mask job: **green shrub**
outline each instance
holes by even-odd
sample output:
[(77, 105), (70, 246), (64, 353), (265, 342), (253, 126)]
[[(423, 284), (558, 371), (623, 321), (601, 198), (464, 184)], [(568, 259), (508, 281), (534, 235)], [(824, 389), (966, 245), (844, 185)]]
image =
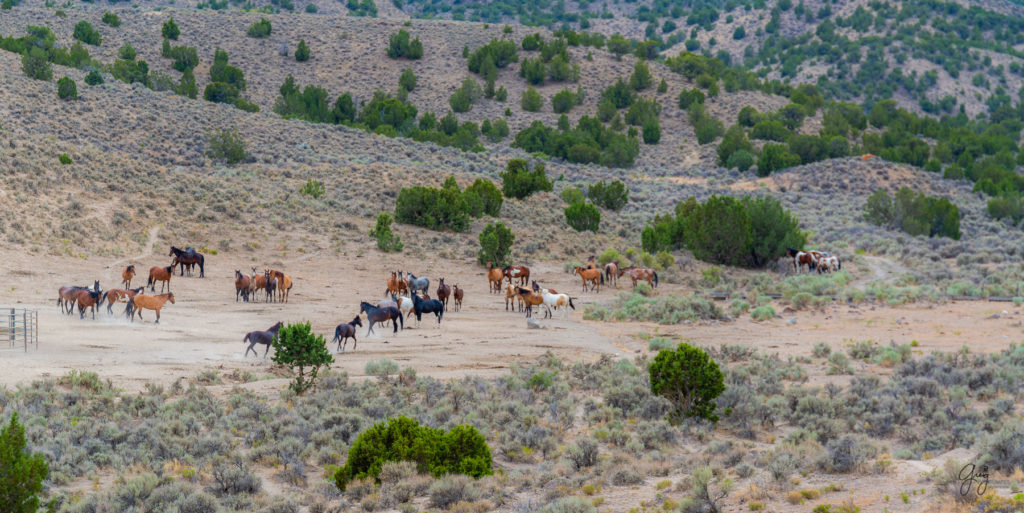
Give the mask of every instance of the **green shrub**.
[(765, 144), (762, 148), (758, 163), (757, 176), (767, 176), (775, 171), (780, 170), (799, 165), (801, 161), (799, 156), (790, 152), (787, 146), (775, 144)]
[[(500, 216), (503, 198), (500, 190), (489, 180), (478, 178), (470, 186), (466, 188), (463, 194), (467, 197), (467, 202), (473, 205), (479, 205), (480, 209), (478, 211), (471, 208), (470, 214), (474, 217), (482, 217), (484, 214), (495, 218)], [(478, 200), (469, 200), (468, 197), (476, 196)]]
[(58, 80), (58, 97), (63, 100), (78, 100), (77, 87), (75, 81), (70, 78), (65, 76)]
[(472, 426), (460, 424), (447, 433), (440, 429), (426, 427), (407, 417), (396, 417), (378, 423), (361, 433), (349, 449), (346, 463), (334, 473), (335, 485), (343, 492), (350, 481), (371, 477), (377, 479), (384, 464), (389, 462), (410, 461), (416, 464), (419, 472), (433, 474), (436, 478), (446, 474), (462, 474), (477, 478), (491, 474), (492, 459), (491, 452), (483, 436)]
[(194, 68), (199, 64), (199, 59), (197, 51), (195, 47), (187, 46), (174, 46), (169, 51), (167, 57), (174, 60), (172, 66), (175, 70), (183, 72)]
[(115, 14), (111, 12), (107, 11), (102, 17), (101, 21), (111, 27), (119, 27), (121, 23), (119, 17)]
[(192, 69), (186, 69), (182, 74), (181, 80), (175, 90), (176, 94), (192, 99), (196, 99), (198, 91), (196, 81)]
[(180, 30), (178, 26), (172, 17), (163, 23), (161, 31), (162, 37), (166, 39), (173, 40), (177, 40), (180, 34)]
[(453, 111), (459, 113), (468, 112), (474, 103), (483, 96), (482, 90), (477, 82), (472, 77), (466, 77), (461, 86), (449, 97), (449, 103)]
[(301, 62), (305, 62), (309, 60), (311, 55), (311, 52), (309, 47), (306, 43), (304, 39), (300, 39), (294, 54), (296, 61)]
[(765, 305), (754, 308), (750, 316), (756, 321), (770, 320), (776, 316), (775, 310), (769, 305)]
[(674, 350), (661, 350), (651, 363), (649, 368), (651, 392), (666, 397), (674, 406), (669, 415), (669, 421), (678, 422), (687, 417), (698, 417), (717, 422), (718, 417), (715, 413), (716, 406), (715, 399), (725, 390), (724, 377), (716, 362), (710, 358), (708, 354), (699, 348), (682, 343)]
[(415, 60), (420, 59), (423, 54), (423, 46), (420, 40), (417, 38), (410, 40), (410, 35), (406, 30), (402, 29), (398, 33), (392, 34), (389, 38), (389, 46), (387, 52), (388, 57), (393, 59), (404, 58)]
[(959, 240), (960, 236), (960, 213), (958, 207), (946, 198), (931, 197), (915, 192), (907, 187), (902, 187), (892, 199), (885, 190), (878, 190), (870, 196), (864, 205), (864, 217), (867, 221), (877, 225), (901, 230), (911, 235), (926, 235), (930, 237), (943, 236)]
[(288, 367), (295, 376), (292, 382), (289, 386), (295, 393), (300, 395), (315, 385), (320, 369), (328, 366), (335, 361), (327, 348), (323, 335), (312, 333), (310, 323), (306, 322), (301, 324), (289, 324), (280, 328), (278, 335), (272, 342), (275, 353), (271, 359), (274, 363)]
[(497, 267), (502, 267), (510, 264), (510, 253), (511, 247), (515, 240), (514, 234), (501, 222), (490, 223), (484, 228), (479, 236), (480, 249), (478, 252), (478, 263), (485, 265), (490, 262)]
[(629, 192), (624, 183), (620, 180), (616, 180), (609, 183), (603, 180), (590, 186), (587, 191), (587, 197), (595, 204), (601, 207), (616, 211), (622, 209), (629, 201)]
[(313, 179), (308, 179), (299, 192), (304, 195), (319, 199), (325, 192), (325, 186), (317, 180)]
[(553, 183), (547, 178), (544, 165), (540, 163), (536, 164), (531, 172), (528, 163), (522, 159), (513, 159), (508, 162), (505, 172), (500, 173), (503, 185), (503, 194), (508, 198), (525, 199), (536, 192), (549, 191), (553, 191)]
[(687, 90), (685, 89), (680, 92), (678, 104), (680, 109), (689, 109), (690, 106), (694, 104), (704, 104), (705, 100), (705, 94), (699, 90), (695, 89)]
[(682, 296), (672, 294), (658, 297), (646, 297), (638, 292), (618, 297), (610, 307), (598, 304), (589, 305), (584, 312), (584, 318), (588, 320), (623, 321), (627, 320), (657, 322), (661, 324), (677, 324), (685, 320), (718, 320), (724, 318), (724, 314), (718, 306), (704, 297), (694, 295)]
[(265, 38), (270, 36), (272, 31), (271, 22), (265, 18), (262, 18), (248, 28), (247, 33), (250, 37), (259, 38)]
[(518, 62), (517, 46), (513, 41), (502, 39), (492, 39), (491, 42), (478, 48), (471, 53), (467, 52), (467, 66), (470, 71), (476, 73), (483, 75), (490, 68), (499, 69), (508, 66), (511, 62)]
[(73, 35), (75, 39), (87, 44), (98, 46), (101, 44), (101, 35), (89, 22), (82, 20), (75, 25)]
[(630, 78), (629, 83), (631, 88), (638, 91), (648, 88), (653, 84), (653, 78), (646, 63), (643, 61), (638, 61), (634, 66), (634, 70)]
[(417, 82), (417, 77), (411, 68), (407, 67), (403, 71), (399, 79), (399, 86), (407, 91), (411, 92), (416, 88)]
[(642, 126), (642, 137), (645, 144), (659, 144), (661, 134), (660, 127), (660, 123), (657, 118), (651, 118), (644, 122)]
[(238, 163), (248, 158), (247, 144), (236, 129), (222, 129), (212, 132), (209, 136), (206, 152), (207, 156), (216, 161), (220, 161), (230, 165)]
[(674, 341), (670, 339), (662, 337), (652, 337), (649, 341), (648, 345), (648, 349), (652, 351), (673, 350), (676, 346)]
[(64, 153), (59, 156), (59, 162), (64, 165), (69, 165), (73, 163), (73, 160), (65, 153)]
[(434, 188), (422, 186), (414, 186), (401, 189), (396, 202), (395, 213), (395, 220), (401, 223), (417, 225), (436, 230), (441, 230), (447, 228), (457, 232), (466, 231), (469, 227), (469, 207), (458, 186), (450, 187)]
[(43, 455), (31, 453), (27, 448), (24, 426), (18, 420), (18, 414), (14, 411), (8, 424), (0, 430), (0, 511), (12, 513), (36, 513), (39, 509), (39, 496), (42, 492), (42, 481), (49, 475), (49, 467)]
[(134, 60), (137, 54), (131, 44), (127, 42), (119, 48), (118, 53), (118, 58), (123, 59), (130, 60)]
[(399, 237), (391, 231), (392, 218), (387, 212), (381, 212), (378, 216), (376, 224), (369, 235), (375, 239), (380, 250), (387, 252), (401, 252), (404, 246)]
[(87, 84), (93, 86), (103, 84), (104, 80), (101, 74), (96, 70), (92, 70), (85, 76), (84, 81)]
[(597, 232), (600, 224), (600, 212), (594, 205), (580, 202), (572, 204), (565, 208), (565, 217), (568, 225), (577, 231), (588, 231)]
[(521, 100), (521, 108), (526, 111), (531, 112), (538, 112), (543, 105), (543, 99), (539, 93), (530, 85), (522, 95)]
[(553, 111), (558, 114), (569, 112), (577, 103), (577, 94), (569, 89), (565, 89), (555, 94), (552, 98), (552, 103)]
[(45, 51), (37, 47), (33, 47), (22, 56), (22, 70), (27, 77), (38, 80), (48, 81), (52, 79), (52, 66)]

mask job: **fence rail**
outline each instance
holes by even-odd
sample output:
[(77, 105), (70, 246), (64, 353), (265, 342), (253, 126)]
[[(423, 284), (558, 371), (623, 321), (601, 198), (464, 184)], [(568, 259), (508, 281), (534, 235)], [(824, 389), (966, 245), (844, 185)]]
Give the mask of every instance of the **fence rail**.
[(20, 345), (24, 347), (26, 353), (30, 344), (34, 344), (38, 351), (38, 312), (34, 310), (13, 308), (0, 308), (0, 330), (0, 340), (7, 339), (11, 348), (15, 348)]

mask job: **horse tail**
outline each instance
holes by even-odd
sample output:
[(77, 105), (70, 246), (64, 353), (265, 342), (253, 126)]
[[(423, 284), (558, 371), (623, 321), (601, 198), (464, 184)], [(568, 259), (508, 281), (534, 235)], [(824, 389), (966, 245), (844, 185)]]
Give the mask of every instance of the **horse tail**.
[(336, 327), (334, 338), (333, 337), (332, 343), (338, 342), (340, 338), (341, 330), (341, 325), (340, 325)]
[(654, 278), (655, 288), (657, 287), (659, 283), (659, 279), (658, 275), (656, 271), (653, 271)]
[(205, 275), (204, 266), (205, 258), (201, 253), (199, 256), (199, 262), (198, 262), (200, 269), (200, 277), (204, 277)]
[(838, 271), (842, 269), (841, 264), (841, 260), (838, 256), (836, 258)]
[(600, 279), (600, 283), (603, 285), (605, 282), (604, 274), (603, 273), (599, 273)]
[(243, 344), (250, 341), (251, 333), (247, 333), (243, 338)]
[(569, 298), (569, 306), (573, 309), (571, 310), (575, 310), (575, 308), (572, 299), (574, 298), (570, 297)]
[(398, 315), (398, 319), (401, 325), (401, 327), (404, 331), (404, 320), (403, 315), (400, 309), (399, 308)]

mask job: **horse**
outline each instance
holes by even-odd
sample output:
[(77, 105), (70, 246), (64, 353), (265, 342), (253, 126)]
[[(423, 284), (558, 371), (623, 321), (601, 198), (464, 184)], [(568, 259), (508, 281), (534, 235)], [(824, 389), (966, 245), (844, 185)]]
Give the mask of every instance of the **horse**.
[(278, 301), (288, 302), (288, 299), (293, 282), (291, 277), (280, 271), (274, 270), (270, 270), (270, 274), (276, 279), (277, 285)]
[(453, 285), (453, 295), (455, 311), (460, 311), (462, 305), (464, 294), (464, 289), (460, 288), (458, 284)]
[(144, 291), (144, 286), (136, 289), (113, 289), (109, 290), (104, 294), (108, 307), (108, 314), (113, 316), (112, 308), (114, 303), (120, 302), (123, 298), (127, 304), (129, 299)]
[(235, 274), (236, 302), (238, 302), (240, 296), (245, 302), (249, 302), (249, 292), (251, 285), (251, 279), (247, 276), (243, 275), (240, 271), (236, 269)]
[(253, 347), (257, 344), (263, 344), (267, 346), (264, 357), (266, 358), (273, 341), (277, 338), (278, 332), (283, 325), (283, 322), (278, 322), (266, 331), (255, 331), (247, 333), (243, 339), (243, 343), (248, 342), (250, 343), (244, 354), (246, 358), (250, 349), (256, 355), (258, 354)]
[(519, 285), (525, 285), (529, 282), (530, 270), (527, 266), (507, 266), (502, 270), (503, 276), (509, 280), (509, 284), (512, 284), (512, 280), (515, 279), (519, 280)]
[(364, 301), (361, 305), (360, 313), (366, 313), (369, 327), (367, 337), (373, 332), (373, 325), (378, 322), (383, 323), (389, 320), (393, 321), (397, 318), (399, 322), (394, 322), (394, 328), (393, 333), (397, 333), (400, 321), (404, 330), (404, 320), (400, 311), (397, 307), (380, 308), (376, 307), (371, 304)]
[(274, 301), (275, 296), (275, 292), (277, 288), (278, 284), (278, 280), (271, 276), (270, 270), (265, 270), (264, 275), (265, 284), (266, 296), (265, 302), (270, 302)]
[(393, 293), (391, 296), (392, 301), (394, 301), (397, 307), (402, 314), (404, 318), (410, 318), (413, 312), (414, 306), (413, 302), (411, 298), (406, 296), (395, 296)]
[(618, 261), (612, 261), (605, 265), (604, 268), (605, 280), (613, 283), (616, 288), (618, 288), (618, 272), (619, 268), (618, 265)]
[(88, 287), (74, 286), (64, 286), (59, 289), (57, 303), (63, 313), (69, 314), (74, 311), (74, 307), (77, 297), (77, 292), (84, 290), (88, 290)]
[(385, 294), (399, 294), (399, 278), (396, 272), (393, 271), (389, 277), (386, 282), (386, 287)]
[(585, 269), (598, 269), (596, 262), (596, 256), (592, 255), (588, 257), (587, 262)]
[(488, 261), (488, 271), (487, 275), (490, 293), (499, 293), (501, 290), (501, 283), (503, 280), (503, 274), (502, 269), (496, 268), (493, 267), (492, 262)]
[(434, 313), (436, 317), (438, 325), (440, 325), (444, 311), (444, 306), (439, 300), (429, 299), (422, 299), (414, 293), (412, 293), (413, 309), (417, 319), (417, 325), (421, 324), (421, 317), (423, 313)]
[[(532, 281), (532, 287), (534, 291), (535, 292), (540, 293), (542, 289), (536, 281)], [(549, 293), (558, 294), (556, 293), (558, 292), (553, 289), (547, 289)]]
[(788, 248), (786, 254), (792, 258), (792, 264), (795, 272), (799, 273), (803, 265), (808, 265), (808, 272), (816, 269), (816, 259), (811, 253), (791, 248)]
[(816, 266), (819, 274), (826, 272), (831, 273), (841, 270), (841, 260), (836, 256), (819, 257), (816, 262)]
[(437, 292), (438, 300), (441, 301), (446, 311), (448, 304), (448, 300), (451, 294), (451, 287), (444, 284), (444, 278), (440, 278), (438, 287)]
[(513, 311), (516, 311), (514, 304), (518, 298), (518, 310), (521, 311), (523, 310), (523, 301), (516, 291), (514, 285), (508, 284), (505, 289), (505, 293), (506, 311), (508, 311), (510, 304), (513, 306)]
[(409, 291), (412, 292), (420, 291), (424, 293), (427, 293), (429, 286), (429, 279), (425, 277), (416, 277), (413, 273), (408, 273), (407, 276)]
[(130, 289), (131, 282), (134, 277), (136, 273), (134, 265), (129, 265), (122, 271), (123, 284), (126, 289)]
[(173, 293), (169, 292), (168, 293), (151, 296), (139, 294), (130, 299), (128, 307), (126, 309), (126, 313), (131, 313), (131, 320), (134, 321), (134, 315), (137, 314), (140, 320), (144, 320), (141, 316), (141, 310), (144, 309), (154, 310), (156, 313), (156, 319), (155, 323), (159, 325), (160, 314), (161, 310), (167, 301), (174, 304), (175, 302)]
[(633, 284), (634, 289), (639, 281), (643, 280), (648, 282), (653, 288), (657, 288), (659, 282), (659, 278), (655, 270), (647, 268), (639, 268), (631, 266), (625, 268), (621, 268), (618, 273), (620, 277), (624, 274), (628, 275), (631, 279)]
[(252, 268), (252, 273), (250, 277), (250, 286), (249, 293), (253, 300), (255, 299), (255, 293), (266, 288), (266, 281), (265, 276), (261, 274), (257, 274), (255, 266)]
[(583, 284), (583, 291), (587, 292), (588, 281), (591, 285), (590, 289), (592, 292), (596, 286), (598, 294), (600, 290), (600, 284), (604, 284), (604, 275), (600, 269), (596, 268), (585, 268), (576, 266), (573, 273), (581, 277)]
[[(561, 307), (563, 308), (567, 306), (574, 310), (576, 310), (571, 297), (567, 294), (559, 294), (553, 293), (549, 290), (543, 288), (541, 295), (544, 301), (544, 305), (550, 310), (552, 307), (556, 308)], [(569, 313), (568, 309), (564, 309), (565, 314), (563, 318), (568, 319)]]
[(88, 308), (92, 307), (92, 319), (95, 319), (96, 309), (101, 306), (105, 298), (104, 294), (99, 290), (97, 285), (96, 290), (81, 289), (76, 292), (75, 299), (78, 306), (80, 314), (80, 319), (84, 319), (84, 313)]
[(403, 271), (399, 270), (397, 273), (397, 282), (396, 282), (398, 294), (405, 293), (409, 293), (409, 283), (407, 278), (403, 276)]
[(347, 338), (353, 338), (353, 350), (355, 350), (357, 343), (355, 327), (357, 326), (362, 327), (361, 319), (358, 315), (349, 323), (340, 324), (336, 327), (335, 334), (332, 342), (337, 342), (338, 346), (338, 351), (343, 352), (347, 346)]
[(155, 293), (155, 282), (163, 282), (161, 285), (161, 292), (164, 292), (164, 285), (166, 285), (167, 291), (170, 292), (170, 281), (173, 274), (174, 264), (165, 268), (156, 266), (152, 267), (149, 272), (149, 278), (146, 285), (151, 287), (151, 291)]
[[(527, 288), (520, 287), (516, 287), (516, 292), (526, 306), (526, 317), (532, 317), (532, 307), (544, 305), (544, 299), (542, 295)], [(551, 316), (550, 308), (548, 308), (546, 317)]]
[(181, 276), (184, 276), (185, 269), (185, 265), (193, 265), (198, 264), (200, 271), (200, 278), (205, 277), (204, 270), (204, 256), (191, 248), (188, 248), (184, 251), (171, 245), (169, 256), (174, 256), (177, 262), (180, 266)]

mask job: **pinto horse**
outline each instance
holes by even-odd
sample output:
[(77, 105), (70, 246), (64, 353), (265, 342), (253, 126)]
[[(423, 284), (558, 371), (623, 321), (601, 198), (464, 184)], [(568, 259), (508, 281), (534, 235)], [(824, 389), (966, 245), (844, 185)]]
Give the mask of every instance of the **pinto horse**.
[(113, 316), (112, 308), (114, 303), (122, 302), (122, 298), (126, 304), (129, 299), (144, 291), (144, 286), (136, 289), (111, 289), (105, 293), (105, 299), (108, 305), (108, 314)]
[(82, 289), (77, 291), (75, 298), (80, 314), (80, 319), (84, 319), (84, 313), (87, 309), (92, 308), (92, 319), (95, 319), (96, 309), (101, 306), (106, 296), (98, 289), (94, 290)]
[(565, 313), (564, 315), (565, 319), (568, 319), (569, 311), (566, 307), (567, 306), (575, 311), (575, 307), (572, 301), (574, 299), (567, 294), (558, 294), (546, 289), (541, 289), (541, 295), (544, 301), (544, 304), (548, 309), (549, 314), (551, 308), (563, 308)]
[(240, 296), (245, 302), (249, 302), (249, 293), (251, 285), (251, 281), (250, 277), (243, 275), (240, 271), (236, 269), (235, 274), (236, 302), (238, 302)]
[(487, 276), (489, 284), (489, 292), (494, 293), (499, 293), (501, 290), (501, 283), (503, 280), (503, 274), (502, 269), (496, 268), (493, 267), (492, 262), (488, 261), (488, 272)]
[(143, 320), (140, 310), (145, 309), (156, 311), (156, 319), (155, 323), (159, 324), (161, 310), (166, 302), (175, 303), (174, 296), (170, 291), (164, 294), (151, 296), (139, 294), (129, 300), (128, 306), (125, 313), (131, 312), (131, 320), (134, 321), (134, 315), (137, 314), (140, 320)]
[(464, 296), (464, 289), (460, 288), (458, 284), (453, 285), (453, 295), (455, 311), (460, 311), (462, 304)]
[(838, 256), (830, 255), (832, 256), (824, 256), (817, 259), (815, 263), (819, 274), (825, 272), (832, 273), (841, 270), (841, 262)]
[(444, 306), (439, 300), (429, 299), (422, 299), (414, 293), (412, 293), (413, 309), (417, 319), (417, 325), (421, 324), (422, 313), (434, 313), (436, 317), (438, 325), (440, 325), (444, 312)]
[(355, 350), (357, 343), (355, 327), (357, 326), (362, 327), (361, 318), (357, 315), (350, 323), (339, 324), (336, 328), (332, 342), (337, 342), (339, 352), (343, 352), (347, 346), (347, 338), (353, 338), (353, 350)]
[(583, 292), (587, 291), (588, 282), (590, 285), (590, 290), (593, 291), (596, 287), (598, 294), (600, 290), (600, 284), (604, 284), (604, 276), (601, 270), (597, 268), (585, 268), (576, 266), (573, 273), (581, 277), (583, 285)]
[(519, 280), (519, 285), (525, 286), (529, 282), (530, 270), (528, 266), (506, 266), (502, 271), (504, 277), (508, 279), (510, 285), (513, 281), (513, 279)]
[(152, 267), (149, 271), (149, 277), (146, 285), (151, 287), (151, 291), (155, 293), (155, 286), (156, 282), (161, 282), (161, 292), (164, 292), (164, 287), (166, 284), (167, 291), (170, 291), (170, 281), (173, 274), (174, 264), (165, 268), (157, 266)]
[(404, 321), (401, 311), (396, 307), (379, 308), (371, 304), (364, 301), (361, 305), (360, 313), (366, 313), (369, 325), (367, 336), (373, 333), (373, 325), (376, 323), (383, 323), (389, 320), (393, 322), (394, 328), (393, 333), (397, 333), (400, 321), (404, 330)]
[(799, 273), (804, 265), (807, 265), (809, 271), (815, 270), (816, 266), (816, 258), (811, 253), (791, 248), (788, 248), (786, 254), (792, 258), (792, 264), (795, 272)]
[(134, 265), (129, 265), (124, 269), (122, 273), (123, 283), (125, 289), (130, 289), (131, 282), (134, 277), (136, 273)]
[[(532, 281), (532, 287), (534, 292), (540, 293), (542, 289), (536, 281), (534, 281), (536, 280)], [(553, 294), (558, 294), (556, 293), (558, 292), (553, 289), (544, 289)]]
[(619, 274), (618, 273), (619, 268), (618, 265), (618, 261), (612, 261), (604, 266), (604, 270), (605, 280), (611, 283), (613, 283), (616, 288), (618, 288), (618, 283), (617, 283)]
[(447, 311), (448, 301), (451, 294), (451, 287), (444, 284), (444, 278), (440, 278), (438, 287), (437, 292), (438, 299), (442, 304)]
[(414, 306), (411, 298), (406, 296), (396, 296), (393, 294), (391, 294), (391, 299), (395, 304), (399, 310), (402, 314), (404, 318), (408, 318), (412, 315)]
[(187, 248), (184, 251), (171, 245), (169, 256), (174, 256), (176, 261), (180, 266), (181, 276), (184, 276), (186, 264), (190, 266), (198, 264), (200, 271), (200, 278), (205, 277), (204, 270), (204, 256), (191, 248)]
[(630, 277), (635, 288), (638, 282), (642, 280), (648, 282), (653, 288), (657, 288), (659, 281), (658, 273), (652, 269), (646, 268), (631, 267), (621, 268), (618, 273), (620, 277), (624, 274)]
[(283, 325), (283, 322), (278, 322), (266, 331), (255, 331), (247, 333), (243, 339), (243, 343), (247, 342), (251, 343), (246, 350), (244, 357), (247, 356), (250, 350), (254, 353), (254, 357), (257, 354), (254, 348), (255, 344), (263, 344), (267, 346), (266, 348), (264, 357), (266, 358), (273, 341), (277, 338), (278, 332)]

